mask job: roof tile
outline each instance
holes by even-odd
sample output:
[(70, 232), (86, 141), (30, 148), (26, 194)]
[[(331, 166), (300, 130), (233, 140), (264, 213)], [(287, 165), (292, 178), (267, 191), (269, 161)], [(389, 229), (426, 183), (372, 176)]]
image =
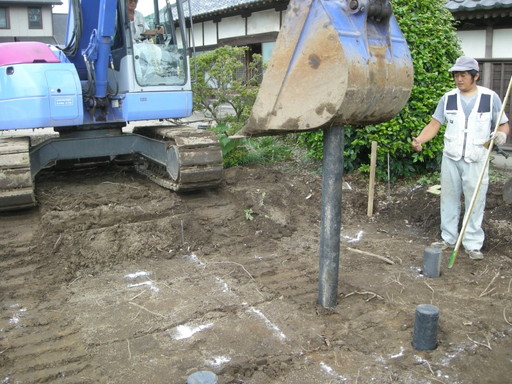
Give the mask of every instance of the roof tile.
[(63, 1), (59, 0), (0, 0), (0, 4), (6, 4), (27, 5), (35, 5), (33, 6), (40, 5), (61, 5)]
[[(268, 0), (203, 0), (191, 2), (192, 14), (196, 16), (214, 12), (219, 13), (237, 7), (242, 7), (249, 4), (254, 5), (260, 3), (270, 2)], [(446, 0), (445, 3), (446, 8), (453, 12), (462, 11), (472, 11), (494, 9), (512, 8), (512, 0)]]
[[(207, 14), (213, 12), (220, 13), (223, 11), (229, 10), (230, 8), (243, 7), (246, 5), (250, 5), (268, 3), (272, 1), (266, 0), (202, 0), (200, 1), (192, 1), (191, 4), (192, 15), (196, 16), (201, 15)], [(187, 7), (186, 3), (184, 7)]]
[(447, 0), (445, 4), (446, 8), (453, 12), (468, 11), (484, 10), (491, 9), (495, 9), (512, 8), (512, 0)]

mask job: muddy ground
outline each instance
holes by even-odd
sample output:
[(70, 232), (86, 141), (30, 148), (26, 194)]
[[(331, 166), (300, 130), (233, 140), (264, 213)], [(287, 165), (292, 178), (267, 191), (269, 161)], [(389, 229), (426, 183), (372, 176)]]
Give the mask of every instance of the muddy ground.
[[(339, 293), (337, 307), (328, 310), (317, 305), (321, 184), (320, 165), (293, 162), (226, 169), (221, 187), (196, 193), (178, 194), (160, 188), (126, 166), (118, 165), (62, 172), (48, 171), (38, 175), (36, 192), (39, 205), (35, 210), (1, 215), (0, 220), (0, 384), (57, 382), (68, 383), (186, 383), (188, 375), (203, 369), (216, 373), (219, 384), (406, 383), (510, 383), (512, 368), (512, 206), (502, 202), (503, 177), (493, 177), (483, 226), (487, 234), (484, 261), (472, 261), (461, 250), (452, 269), (446, 267), (450, 253), (443, 253), (440, 278), (427, 278), (421, 274), (424, 250), (439, 234), (439, 198), (416, 183), (377, 184), (374, 217), (367, 217), (368, 181), (352, 175), (345, 176)], [(411, 346), (416, 305), (432, 304), (441, 309), (436, 350), (419, 352)], [(391, 264), (373, 255), (389, 258)]]

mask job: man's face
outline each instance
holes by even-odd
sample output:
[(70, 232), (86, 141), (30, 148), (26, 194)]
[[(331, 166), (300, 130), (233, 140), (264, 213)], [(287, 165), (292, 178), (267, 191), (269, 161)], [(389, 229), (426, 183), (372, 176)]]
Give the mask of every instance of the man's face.
[(473, 78), (469, 72), (465, 71), (463, 72), (454, 72), (453, 74), (454, 80), (458, 89), (462, 92), (468, 92), (474, 90), (476, 87), (476, 80), (478, 79), (479, 75), (478, 73), (474, 78)]
[(135, 0), (127, 0), (128, 7), (130, 10), (134, 10), (137, 6), (137, 2), (139, 1)]

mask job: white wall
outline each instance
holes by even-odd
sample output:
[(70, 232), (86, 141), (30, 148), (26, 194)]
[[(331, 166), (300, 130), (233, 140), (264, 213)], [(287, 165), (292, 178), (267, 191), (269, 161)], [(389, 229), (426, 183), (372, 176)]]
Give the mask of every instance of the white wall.
[(248, 18), (248, 22), (247, 31), (248, 35), (259, 34), (269, 32), (278, 32), (280, 29), (280, 13), (273, 10), (268, 10), (254, 13)]
[(53, 35), (52, 18), (51, 7), (42, 7), (42, 15), (43, 29), (28, 29), (28, 12), (27, 7), (21, 7), (9, 6), (9, 13), (10, 29), (0, 29), (0, 36), (51, 36)]
[(218, 25), (219, 35), (219, 39), (229, 38), (241, 36), (245, 36), (245, 19), (240, 16), (232, 16), (234, 17), (223, 18), (221, 22)]
[(216, 45), (217, 43), (217, 38), (216, 25), (213, 21), (203, 22), (204, 34), (204, 40), (203, 45)]
[(512, 29), (496, 29), (493, 33), (493, 37), (492, 58), (512, 58)]
[[(198, 46), (202, 46), (204, 45), (203, 36), (203, 27), (202, 23), (198, 23), (193, 25), (193, 37), (196, 48)], [(191, 46), (191, 42), (189, 42), (189, 46)]]
[(251, 35), (261, 34), (271, 32), (278, 32), (280, 28), (280, 12), (276, 11), (272, 9), (251, 14), (247, 19), (240, 16), (222, 18), (218, 24), (212, 21), (196, 23), (194, 25), (194, 38), (196, 47), (212, 45), (217, 45), (217, 27), (219, 39), (233, 38)]
[(475, 58), (485, 58), (486, 32), (485, 30), (477, 30), (473, 31), (458, 31), (457, 34), (461, 43), (462, 49), (465, 55)]
[[(457, 34), (460, 40), (462, 49), (465, 55), (477, 58), (485, 58), (486, 36), (486, 30), (474, 30), (470, 31), (458, 31)], [(492, 46), (492, 54), (491, 58), (496, 58), (500, 59), (507, 58), (512, 58), (512, 29), (496, 29), (493, 31)]]

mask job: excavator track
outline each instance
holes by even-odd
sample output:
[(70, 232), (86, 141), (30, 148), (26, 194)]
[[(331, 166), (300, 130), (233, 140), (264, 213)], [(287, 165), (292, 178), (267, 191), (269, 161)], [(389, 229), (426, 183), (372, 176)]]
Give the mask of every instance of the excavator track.
[(30, 138), (26, 137), (18, 137), (14, 138), (4, 138), (0, 139), (0, 212), (5, 211), (24, 209), (33, 207), (36, 205), (30, 167), (30, 157), (29, 153), (30, 147)]
[(223, 160), (221, 146), (215, 134), (211, 132), (197, 129), (192, 127), (175, 126), (171, 127), (160, 127), (139, 127), (134, 129), (134, 133), (142, 135), (165, 142), (167, 146), (175, 151), (178, 164), (172, 164), (177, 170), (174, 177), (168, 172), (167, 168), (146, 158), (141, 158), (135, 165), (136, 170), (160, 186), (175, 191), (190, 191), (219, 186), (222, 179), (223, 169)]

